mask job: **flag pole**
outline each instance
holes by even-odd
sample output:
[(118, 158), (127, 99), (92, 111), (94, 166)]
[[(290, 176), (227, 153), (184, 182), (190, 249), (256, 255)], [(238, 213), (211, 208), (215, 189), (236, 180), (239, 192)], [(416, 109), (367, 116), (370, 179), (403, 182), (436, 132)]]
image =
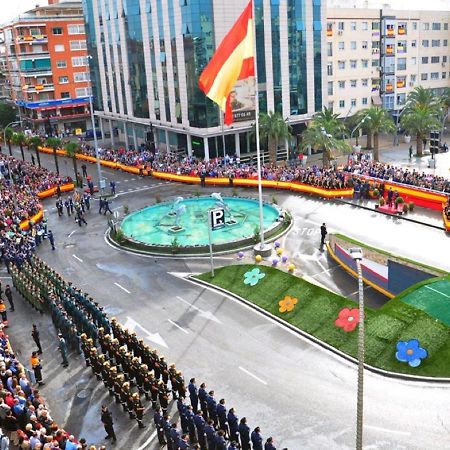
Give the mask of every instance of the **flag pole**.
[(255, 4), (254, 0), (252, 0), (253, 39), (254, 53), (254, 64), (255, 96), (255, 115), (256, 141), (257, 161), (258, 183), (259, 211), (260, 242), (260, 249), (264, 250), (265, 246), (264, 235), (264, 227), (263, 204), (262, 190), (261, 167), (260, 136), (259, 138), (259, 105), (258, 84), (257, 61), (256, 34), (256, 23)]
[(221, 122), (221, 132), (222, 136), (223, 154), (224, 159), (226, 155), (225, 145), (225, 141), (224, 126), (224, 111), (219, 107), (220, 118)]

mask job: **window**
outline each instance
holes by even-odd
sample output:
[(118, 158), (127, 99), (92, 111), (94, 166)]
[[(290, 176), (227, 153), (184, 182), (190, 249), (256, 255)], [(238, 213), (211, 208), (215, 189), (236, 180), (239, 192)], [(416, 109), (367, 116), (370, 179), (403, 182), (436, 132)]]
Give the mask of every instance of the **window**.
[(444, 40), (443, 41), (443, 46), (446, 47), (448, 46), (448, 40), (446, 39)]
[(412, 48), (416, 48), (417, 46), (417, 42), (416, 40), (412, 40), (411, 42), (411, 46)]
[(338, 43), (338, 46), (339, 50), (344, 50), (345, 48), (345, 43), (341, 41), (341, 42)]
[(55, 47), (55, 52), (64, 52), (65, 50), (65, 48), (63, 44), (56, 44)]
[(429, 47), (429, 40), (422, 40), (422, 46), (425, 47)]
[(69, 81), (68, 76), (60, 76), (58, 79), (59, 84), (67, 84)]
[(67, 66), (67, 64), (65, 60), (57, 60), (56, 65), (57, 68), (66, 68)]
[(82, 57), (72, 57), (72, 66), (75, 67), (87, 66), (88, 65), (88, 61), (86, 56), (85, 58), (84, 56)]
[(438, 56), (432, 56), (431, 59), (431, 63), (439, 63), (440, 61), (440, 57)]
[(332, 46), (332, 42), (327, 42), (327, 56), (331, 57), (332, 55), (333, 57)]
[(357, 26), (356, 22), (352, 21), (350, 24), (351, 31), (355, 31), (357, 30)]
[(362, 99), (362, 105), (364, 106), (368, 105), (368, 99), (369, 98), (365, 97), (363, 98)]
[(338, 61), (338, 66), (339, 70), (345, 70), (345, 61)]
[(438, 80), (439, 78), (439, 74), (438, 72), (435, 72), (431, 73), (431, 77), (430, 75), (431, 80)]
[(338, 31), (342, 31), (340, 32), (344, 31), (344, 22), (338, 22)]
[(53, 29), (52, 27), (52, 34), (55, 35), (62, 35), (63, 33), (63, 32), (62, 28), (58, 27), (54, 27)]
[(338, 84), (339, 88), (341, 89), (345, 89), (345, 81), (339, 81)]
[(416, 31), (417, 31), (418, 25), (417, 27), (417, 22), (413, 22), (412, 26), (413, 24), (413, 30)]
[(428, 80), (428, 74), (426, 73), (422, 73), (421, 76), (421, 80), (423, 81)]
[(398, 58), (397, 61), (397, 69), (400, 70), (406, 70), (406, 58)]
[(345, 100), (340, 100), (339, 102), (339, 106), (341, 109), (345, 108)]
[(440, 42), (441, 44), (440, 40), (432, 40), (432, 47), (440, 47)]
[(77, 40), (73, 41), (70, 41), (70, 50), (74, 51), (79, 50), (84, 50), (87, 48), (86, 45), (86, 41), (84, 40)]
[(441, 30), (441, 23), (432, 23), (432, 30), (438, 31)]
[(352, 107), (356, 107), (357, 101), (356, 99), (351, 99), (351, 105)]
[(334, 102), (330, 101), (332, 102), (328, 102), (328, 109), (331, 109), (329, 110), (333, 111)]
[(417, 65), (417, 59), (416, 57), (412, 57), (411, 60), (411, 64), (413, 65)]
[(327, 74), (328, 76), (332, 76), (333, 74), (333, 65), (330, 61), (328, 64), (327, 62)]
[(90, 81), (90, 73), (88, 72), (77, 72), (75, 73), (74, 74), (74, 82), (81, 82)]
[(61, 99), (65, 99), (70, 98), (70, 92), (61, 92)]
[(357, 67), (357, 61), (355, 60), (350, 60), (350, 65), (351, 69), (356, 69)]
[(329, 96), (333, 95), (333, 82), (331, 81), (332, 82), (328, 82), (328, 94)]
[(422, 64), (428, 64), (428, 62), (429, 58), (427, 57), (422, 57)]
[(362, 41), (362, 45), (361, 43), (362, 49), (367, 49), (368, 47), (368, 42), (366, 41)]
[(366, 59), (362, 59), (361, 61), (362, 65), (362, 68), (368, 68), (369, 62), (370, 61)]
[(78, 88), (74, 91), (76, 91), (76, 97), (84, 97), (89, 95), (90, 94), (88, 86), (83, 88)]
[(77, 24), (73, 25), (68, 25), (68, 33), (69, 35), (80, 34), (85, 34), (85, 28), (83, 24)]
[(356, 88), (357, 86), (357, 80), (350, 80), (350, 85), (352, 88)]
[(380, 30), (380, 23), (378, 22), (372, 22), (372, 30)]
[(444, 23), (444, 30), (448, 30), (448, 23)]
[(368, 22), (362, 22), (362, 29), (363, 31), (367, 31), (368, 29)]
[(443, 58), (442, 61), (443, 63), (447, 63), (447, 56), (445, 55), (441, 58)]
[(446, 72), (442, 72), (442, 79), (446, 79)]
[(424, 23), (422, 24), (422, 28), (424, 31), (428, 31), (430, 28), (430, 24), (428, 23)]
[(351, 46), (350, 44), (351, 50), (356, 50), (357, 48), (357, 42), (355, 41), (351, 41)]
[(410, 76), (410, 80), (412, 84), (413, 82), (413, 85), (416, 81), (416, 75), (414, 74)]
[(366, 79), (362, 79), (361, 82), (361, 83), (363, 87), (367, 87), (368, 85), (368, 81), (370, 80)]
[(374, 68), (378, 68), (379, 66), (379, 60), (377, 59), (373, 59), (372, 62), (372, 67)]

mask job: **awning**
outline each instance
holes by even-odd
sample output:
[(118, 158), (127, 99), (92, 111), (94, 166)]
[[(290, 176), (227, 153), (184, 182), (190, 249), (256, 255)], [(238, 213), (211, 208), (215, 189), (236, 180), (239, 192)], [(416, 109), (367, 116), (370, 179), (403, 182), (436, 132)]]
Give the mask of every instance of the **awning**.
[(372, 100), (372, 104), (376, 106), (382, 106), (382, 100), (380, 96), (378, 95), (374, 96), (371, 97)]

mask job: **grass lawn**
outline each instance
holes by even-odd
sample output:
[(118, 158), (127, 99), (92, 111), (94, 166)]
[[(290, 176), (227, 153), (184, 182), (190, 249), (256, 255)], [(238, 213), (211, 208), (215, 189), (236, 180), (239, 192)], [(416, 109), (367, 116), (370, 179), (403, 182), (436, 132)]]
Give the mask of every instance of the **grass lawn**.
[[(217, 269), (216, 276), (212, 280), (209, 272), (198, 276), (198, 278), (223, 288), (253, 303), (302, 330), (346, 353), (356, 357), (358, 336), (357, 329), (347, 333), (334, 324), (340, 310), (344, 307), (358, 307), (356, 302), (307, 282), (293, 275), (271, 267), (251, 265), (233, 265)], [(366, 362), (373, 366), (395, 372), (437, 377), (450, 377), (450, 327), (428, 315), (424, 312), (399, 300), (393, 299), (377, 311), (366, 307)], [(405, 363), (398, 362), (395, 357), (397, 340), (408, 340), (413, 338), (419, 339), (420, 345), (428, 351), (429, 356), (416, 369)], [(257, 266), (265, 276), (254, 286), (244, 284), (244, 274)], [(297, 298), (298, 302), (292, 312), (279, 313), (279, 303), (286, 295)]]

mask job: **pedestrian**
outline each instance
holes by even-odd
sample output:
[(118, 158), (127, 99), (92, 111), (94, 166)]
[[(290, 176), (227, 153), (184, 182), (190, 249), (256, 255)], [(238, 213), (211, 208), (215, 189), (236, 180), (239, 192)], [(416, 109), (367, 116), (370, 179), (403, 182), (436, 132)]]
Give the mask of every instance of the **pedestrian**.
[(320, 228), (321, 236), (321, 247), (323, 247), (325, 243), (325, 240), (327, 233), (328, 235), (326, 225), (324, 222)]
[(6, 306), (1, 298), (0, 299), (0, 313), (2, 321), (5, 327), (6, 325), (7, 327), (7, 315)]
[(60, 217), (64, 215), (64, 207), (63, 203), (61, 199), (58, 199), (56, 203), (56, 207), (58, 212), (58, 216)]
[(207, 398), (206, 384), (202, 383), (198, 391), (198, 397), (200, 402), (200, 406), (203, 413), (203, 416), (206, 420), (208, 417), (208, 410), (206, 398)]
[(253, 450), (263, 450), (263, 441), (262, 437), (260, 433), (260, 428), (258, 427), (257, 426), (251, 434), (251, 441), (253, 446)]
[(410, 145), (409, 150), (409, 159), (411, 159), (413, 155), (413, 147), (414, 146)]
[(193, 409), (195, 411), (197, 411), (198, 407), (198, 390), (196, 384), (196, 380), (195, 378), (191, 378), (188, 387), (190, 397), (190, 401)]
[(31, 160), (33, 165), (35, 165), (35, 160), (34, 155), (31, 155)]
[(33, 327), (31, 334), (32, 337), (35, 343), (38, 348), (38, 354), (42, 354), (42, 349), (40, 341), (40, 334), (35, 323), (31, 326)]
[(15, 310), (14, 305), (12, 294), (12, 291), (9, 284), (7, 284), (5, 290), (5, 295), (10, 305), (10, 311), (14, 311)]
[(87, 224), (87, 223), (81, 210), (81, 208), (78, 208), (76, 214), (76, 221), (81, 228), (83, 222), (86, 226)]
[(84, 193), (83, 196), (84, 203), (86, 207), (86, 208), (89, 212), (90, 208), (90, 195), (88, 193)]
[(104, 201), (102, 197), (100, 197), (99, 202), (99, 214), (101, 214), (104, 207)]
[(85, 179), (88, 175), (87, 172), (87, 168), (86, 164), (84, 164), (81, 166), (82, 170), (82, 174)]
[(227, 413), (225, 405), (225, 399), (220, 399), (219, 403), (216, 408), (217, 416), (219, 423), (219, 429), (223, 430), (226, 435), (228, 435), (228, 434)]
[(47, 236), (52, 248), (52, 250), (55, 250), (55, 246), (54, 237), (52, 231), (53, 230), (49, 230)]
[(71, 212), (70, 203), (68, 199), (67, 198), (64, 202), (64, 205), (67, 211), (67, 215), (70, 216), (71, 214)]
[(110, 202), (106, 199), (104, 201), (104, 214), (105, 216), (108, 211), (111, 215), (112, 213), (112, 212), (109, 205)]
[(245, 417), (243, 417), (240, 422), (239, 427), (239, 432), (241, 443), (241, 449), (244, 450), (249, 450), (251, 449), (250, 444), (250, 429), (248, 425)]
[(110, 185), (111, 195), (115, 195), (116, 193), (116, 185), (115, 181), (111, 180), (110, 183)]
[(157, 407), (155, 410), (153, 418), (157, 433), (158, 440), (160, 445), (164, 445), (166, 444), (163, 426), (163, 416), (161, 412), (161, 408)]
[(60, 332), (58, 335), (58, 348), (61, 354), (63, 360), (61, 364), (64, 366), (62, 367), (67, 367), (69, 363), (68, 364), (67, 355), (67, 345), (65, 340), (62, 334)]
[(266, 442), (264, 446), (264, 450), (276, 450), (276, 449), (273, 444), (273, 439), (274, 438), (270, 437), (266, 440)]
[(45, 384), (42, 380), (42, 369), (41, 362), (36, 351), (33, 351), (32, 354), (30, 361), (34, 373), (35, 379), (39, 386)]
[(70, 196), (69, 201), (70, 213), (73, 214), (74, 212), (74, 203), (72, 198)]
[(101, 410), (101, 422), (103, 423), (107, 436), (104, 438), (107, 439), (112, 438), (112, 443), (115, 443), (117, 440), (113, 425), (113, 421), (111, 412), (109, 411), (107, 406), (106, 405), (102, 405)]
[(235, 409), (234, 408), (230, 408), (227, 415), (227, 420), (229, 427), (229, 436), (231, 441), (238, 441), (238, 429), (239, 427), (238, 418), (235, 413)]

